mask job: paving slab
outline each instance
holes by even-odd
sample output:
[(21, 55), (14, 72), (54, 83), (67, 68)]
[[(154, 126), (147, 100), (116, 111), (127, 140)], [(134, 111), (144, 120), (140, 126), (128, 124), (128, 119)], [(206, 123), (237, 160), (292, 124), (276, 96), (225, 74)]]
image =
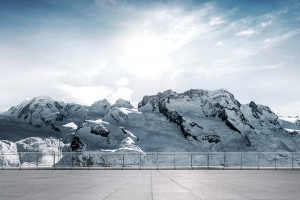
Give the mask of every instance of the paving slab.
[(104, 199), (108, 200), (119, 199), (129, 199), (131, 200), (140, 199), (158, 200), (163, 199), (170, 200), (182, 199), (186, 200), (191, 199), (252, 199), (299, 199), (300, 193), (300, 170), (0, 170), (0, 199), (18, 199), (22, 200), (53, 199), (57, 200), (72, 199)]

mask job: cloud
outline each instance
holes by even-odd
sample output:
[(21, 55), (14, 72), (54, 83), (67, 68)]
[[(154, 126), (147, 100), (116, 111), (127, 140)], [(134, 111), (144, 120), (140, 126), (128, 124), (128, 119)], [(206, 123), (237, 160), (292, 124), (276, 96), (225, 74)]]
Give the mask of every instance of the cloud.
[[(114, 103), (117, 99), (122, 98), (127, 100), (131, 100), (131, 96), (133, 92), (132, 90), (127, 87), (120, 87), (121, 85), (117, 85), (120, 86), (117, 89), (105, 86), (83, 87), (78, 87), (70, 85), (63, 85), (58, 88), (64, 95), (64, 99), (60, 99), (67, 102), (73, 102), (80, 103), (84, 105), (90, 105), (95, 102), (102, 99), (107, 99), (112, 103)], [(125, 83), (125, 79), (121, 79), (118, 81)]]
[(142, 36), (143, 37), (134, 38), (130, 39), (125, 42), (124, 54), (120, 56), (117, 62), (118, 66), (125, 69), (129, 72), (141, 78), (150, 79), (154, 79), (159, 78), (165, 72), (173, 67), (173, 63), (167, 57), (170, 53), (176, 49), (173, 43), (165, 40), (160, 37)]
[(237, 36), (245, 37), (243, 36), (248, 37), (249, 37), (253, 35), (254, 34), (258, 34), (258, 32), (252, 29), (249, 29), (235, 33), (236, 37)]
[(175, 70), (171, 73), (171, 74), (169, 78), (172, 79), (178, 76), (183, 72), (184, 72), (184, 69), (177, 69)]
[(286, 33), (279, 36), (274, 37), (265, 39), (264, 44), (265, 46), (263, 47), (267, 47), (267, 46), (276, 44), (282, 41), (282, 40), (286, 40), (290, 38), (299, 34), (300, 34), (300, 29), (296, 29), (298, 30), (294, 30)]
[(259, 48), (256, 48), (256, 46), (253, 46), (245, 45), (241, 47), (237, 47), (237, 48), (233, 50), (232, 54), (233, 58), (240, 59), (252, 56), (258, 53), (259, 52)]
[(268, 26), (272, 24), (272, 21), (270, 20), (266, 22), (262, 22), (259, 26), (261, 27), (265, 27)]
[(86, 60), (85, 62), (81, 61), (81, 66), (83, 67), (78, 66), (79, 72), (86, 78), (88, 78), (99, 75), (101, 71), (102, 71), (106, 68), (107, 62), (107, 61), (100, 60), (96, 60), (92, 61)]
[(236, 64), (233, 60), (227, 59), (221, 59), (214, 61), (211, 63), (206, 63), (205, 66), (201, 66), (196, 70), (199, 72), (199, 76), (205, 77), (210, 79), (220, 77), (227, 74), (238, 73), (242, 73), (256, 71), (265, 70), (276, 69), (283, 65), (284, 65), (284, 63), (280, 63), (273, 65), (262, 65), (254, 66), (242, 65)]
[[(210, 32), (214, 26), (220, 25), (224, 23), (224, 17), (214, 15), (214, 7), (210, 4), (205, 4), (201, 9), (187, 12), (187, 11), (180, 7), (176, 6), (154, 10), (145, 11), (141, 18), (145, 20), (139, 20), (135, 26), (137, 27), (128, 37), (124, 38), (122, 52), (118, 58), (117, 65), (122, 68), (140, 78), (151, 80), (155, 80), (160, 78), (167, 72), (171, 72), (176, 65), (176, 64), (169, 56), (173, 53), (179, 51), (185, 45), (203, 36)], [(210, 18), (210, 20), (207, 24), (205, 18)]]
[(222, 46), (223, 44), (222, 40), (221, 42), (220, 40), (219, 42), (214, 45), (217, 46)]
[(223, 18), (220, 16), (216, 17), (212, 17), (210, 21), (209, 20), (208, 24), (214, 26), (215, 25), (219, 25), (225, 23), (225, 19), (224, 21)]
[(121, 87), (125, 86), (129, 83), (129, 79), (125, 77), (120, 77), (119, 80), (114, 83), (116, 86)]
[(122, 98), (126, 100), (131, 100), (131, 96), (133, 92), (132, 90), (126, 87), (120, 87), (122, 88), (118, 88), (117, 91), (116, 91), (107, 98), (113, 103), (120, 98)]
[(58, 88), (61, 92), (65, 94), (64, 96), (65, 96), (63, 100), (66, 101), (68, 101), (80, 103), (87, 105), (90, 105), (96, 101), (106, 98), (113, 93), (113, 90), (112, 89), (105, 86), (87, 87), (77, 87), (69, 85), (63, 85)]

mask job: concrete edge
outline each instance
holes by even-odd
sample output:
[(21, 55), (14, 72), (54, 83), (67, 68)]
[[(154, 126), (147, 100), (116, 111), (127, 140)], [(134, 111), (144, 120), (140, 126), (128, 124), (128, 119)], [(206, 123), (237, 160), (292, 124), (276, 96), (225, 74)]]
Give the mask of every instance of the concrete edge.
[(176, 167), (172, 166), (159, 166), (158, 165), (157, 170), (176, 170)]
[(199, 166), (198, 168), (197, 166), (191, 167), (185, 166), (179, 167), (169, 166), (163, 167), (165, 166), (157, 167), (24, 167), (20, 166), (22, 167), (2, 167), (0, 170), (300, 170), (300, 167), (225, 167), (221, 166), (203, 167)]
[[(276, 170), (294, 170), (294, 168), (292, 167), (276, 167)], [(300, 169), (300, 168), (299, 167), (299, 169)]]
[(193, 166), (192, 169), (195, 170), (209, 170), (209, 167), (205, 166), (206, 167), (200, 166)]
[(241, 170), (241, 167), (224, 167), (224, 170)]
[(139, 169), (144, 170), (157, 170), (159, 168), (157, 167), (142, 167)]
[(224, 170), (224, 167), (222, 166), (211, 166), (210, 165), (209, 170)]
[(300, 167), (293, 167), (293, 170), (300, 170)]
[(193, 170), (193, 167), (189, 166), (177, 166), (176, 165), (175, 170)]
[(257, 167), (243, 167), (239, 169), (243, 170), (259, 170), (261, 168)]
[(3, 170), (21, 170), (21, 167), (5, 167), (3, 168), (1, 169)]

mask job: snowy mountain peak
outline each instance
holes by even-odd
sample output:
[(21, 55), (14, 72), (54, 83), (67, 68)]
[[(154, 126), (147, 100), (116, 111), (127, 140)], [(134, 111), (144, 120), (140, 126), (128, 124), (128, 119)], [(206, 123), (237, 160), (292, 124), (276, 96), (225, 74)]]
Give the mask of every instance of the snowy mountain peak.
[(39, 96), (32, 98), (36, 101), (42, 102), (45, 101), (53, 100), (51, 97), (43, 95)]
[(100, 100), (93, 103), (92, 106), (101, 105), (110, 105), (110, 104), (107, 99), (102, 99), (104, 100)]
[(60, 102), (56, 101), (51, 98), (47, 96), (40, 96), (24, 101), (19, 105), (11, 107), (8, 111), (1, 113), (2, 116), (7, 116), (26, 121), (30, 124), (37, 128), (40, 128), (44, 126), (47, 126), (58, 132), (62, 131), (56, 126), (56, 123), (63, 121), (67, 118), (70, 117), (86, 118), (87, 116), (86, 110), (84, 106), (76, 104)]
[(212, 93), (218, 93), (225, 94), (226, 93), (232, 95), (232, 93), (227, 90), (223, 88), (219, 89), (216, 90), (210, 92)]
[(174, 95), (177, 93), (175, 92), (170, 89), (168, 90), (167, 90), (161, 93), (158, 93), (158, 96), (169, 96)]
[(97, 117), (103, 117), (111, 108), (112, 107), (110, 103), (105, 99), (104, 99), (93, 103), (92, 105), (87, 107), (88, 111), (88, 115), (92, 117), (94, 116)]
[(134, 108), (130, 103), (130, 101), (125, 100), (121, 98), (119, 98), (116, 102), (116, 103), (112, 105), (112, 107), (116, 107), (121, 108), (121, 107), (126, 108), (130, 108), (128, 109)]

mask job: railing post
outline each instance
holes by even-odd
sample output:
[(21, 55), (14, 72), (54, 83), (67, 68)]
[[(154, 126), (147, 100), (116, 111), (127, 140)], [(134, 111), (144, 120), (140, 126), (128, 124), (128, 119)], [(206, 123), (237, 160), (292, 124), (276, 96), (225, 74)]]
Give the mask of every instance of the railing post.
[(124, 152), (123, 154), (123, 163), (122, 167), (126, 167), (124, 165)]
[(55, 167), (55, 153), (52, 155), (54, 156), (53, 161), (53, 167)]
[(74, 163), (74, 153), (72, 151), (71, 155), (72, 167), (73, 169)]
[(241, 152), (241, 170), (242, 168), (242, 156), (243, 154)]
[(37, 158), (36, 163), (37, 161), (37, 168), (38, 166), (38, 152), (37, 154)]
[(275, 170), (277, 168), (276, 163), (276, 152), (275, 155)]
[(156, 159), (156, 163), (157, 169), (158, 171), (158, 152), (156, 152), (156, 156), (157, 154)]
[(225, 167), (226, 163), (225, 165), (226, 161), (226, 152), (224, 152), (224, 169)]
[(259, 169), (259, 151), (257, 155), (258, 155), (258, 171)]
[(107, 157), (107, 152), (105, 152), (106, 158), (105, 165), (107, 168), (108, 164)]
[(141, 151), (140, 154), (140, 170), (141, 168), (141, 164), (142, 166), (141, 159)]
[(192, 153), (191, 156), (191, 169), (193, 167), (192, 164)]
[(3, 152), (1, 153), (2, 159), (2, 169), (4, 169), (4, 156)]
[(21, 153), (18, 153), (20, 162), (20, 170), (21, 168)]
[(208, 152), (207, 162), (207, 166), (209, 169), (209, 154)]
[(294, 170), (294, 154), (292, 152), (292, 167)]
[(176, 168), (176, 164), (175, 157), (176, 156), (174, 152), (174, 170)]

